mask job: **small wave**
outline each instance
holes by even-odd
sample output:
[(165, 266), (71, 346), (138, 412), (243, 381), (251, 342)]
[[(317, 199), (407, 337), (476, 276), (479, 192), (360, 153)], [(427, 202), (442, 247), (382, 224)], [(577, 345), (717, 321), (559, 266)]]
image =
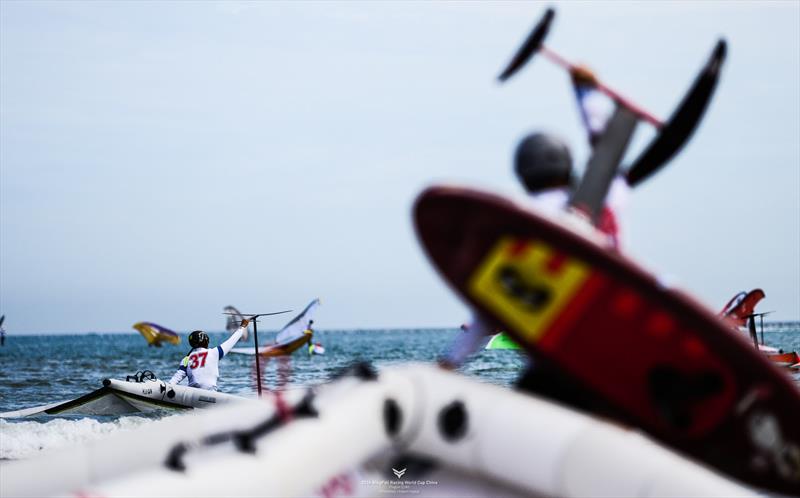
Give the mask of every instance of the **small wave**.
[(99, 439), (107, 435), (121, 431), (129, 431), (151, 422), (152, 418), (138, 417), (125, 417), (110, 421), (100, 421), (89, 418), (75, 420), (65, 419), (57, 419), (43, 423), (30, 421), (14, 422), (0, 419), (0, 433), (2, 433), (2, 444), (0, 444), (0, 459), (11, 460), (29, 458), (43, 451), (83, 444)]

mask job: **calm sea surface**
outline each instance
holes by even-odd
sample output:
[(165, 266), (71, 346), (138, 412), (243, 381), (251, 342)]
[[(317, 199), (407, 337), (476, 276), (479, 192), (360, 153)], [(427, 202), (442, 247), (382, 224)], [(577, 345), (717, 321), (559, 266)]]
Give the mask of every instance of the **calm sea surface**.
[[(138, 333), (104, 333), (100, 334), (17, 336), (9, 333), (5, 346), (0, 349), (0, 412), (72, 399), (99, 388), (104, 378), (122, 379), (140, 370), (151, 370), (161, 379), (169, 379), (188, 348), (185, 343), (180, 346), (149, 347)], [(303, 348), (295, 352), (290, 361), (291, 385), (302, 386), (324, 383), (332, 375), (355, 361), (368, 361), (378, 367), (408, 361), (433, 362), (460, 331), (453, 329), (415, 329), (411, 330), (364, 330), (316, 331), (314, 338), (326, 347), (326, 355), (309, 357)], [(0, 420), (0, 459), (27, 458), (43, 450), (92, 440), (112, 432), (131, 429), (149, 422), (153, 417), (127, 416), (121, 417), (54, 418), (50, 417), (16, 420)], [(482, 381), (509, 386), (526, 365), (525, 357), (518, 351), (480, 351), (462, 370)], [(220, 391), (254, 397), (253, 356), (230, 354), (221, 361)], [(800, 351), (800, 322), (767, 325), (764, 336), (767, 344), (787, 350)], [(267, 363), (263, 376), (266, 386), (272, 388), (278, 384), (277, 361)], [(228, 336), (224, 333), (211, 333), (211, 344), (218, 344)], [(272, 334), (262, 331), (258, 336), (262, 343)]]

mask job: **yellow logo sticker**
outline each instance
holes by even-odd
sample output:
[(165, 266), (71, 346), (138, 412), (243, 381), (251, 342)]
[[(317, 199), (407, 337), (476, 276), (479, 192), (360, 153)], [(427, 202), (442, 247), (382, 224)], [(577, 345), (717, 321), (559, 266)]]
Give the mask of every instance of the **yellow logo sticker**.
[(541, 242), (504, 237), (498, 242), (472, 276), (468, 288), (471, 296), (505, 321), (530, 342), (538, 342), (554, 321), (591, 275), (590, 267), (580, 260), (568, 257)]

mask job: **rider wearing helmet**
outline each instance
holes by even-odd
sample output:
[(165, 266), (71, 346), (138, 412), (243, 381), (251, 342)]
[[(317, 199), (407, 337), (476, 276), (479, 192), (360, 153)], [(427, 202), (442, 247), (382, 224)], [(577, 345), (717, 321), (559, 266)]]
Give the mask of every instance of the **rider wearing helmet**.
[(315, 345), (313, 341), (313, 335), (314, 331), (312, 327), (313, 323), (313, 320), (309, 320), (308, 324), (304, 333), (309, 335), (308, 346), (308, 352), (309, 356), (315, 354)]
[(514, 169), (519, 180), (535, 202), (536, 207), (550, 214), (562, 210), (567, 204), (573, 183), (572, 172), (572, 157), (568, 146), (561, 140), (555, 136), (543, 133), (532, 133), (523, 138), (518, 145), (514, 157)]
[(193, 331), (187, 338), (192, 349), (182, 360), (178, 369), (170, 380), (169, 384), (177, 384), (187, 377), (189, 386), (205, 389), (216, 390), (219, 373), (219, 362), (237, 343), (249, 324), (249, 320), (245, 318), (238, 329), (225, 341), (214, 349), (209, 349), (209, 337), (205, 332), (198, 330)]
[[(514, 170), (519, 180), (531, 198), (536, 208), (548, 214), (554, 214), (563, 210), (567, 204), (572, 186), (572, 158), (568, 146), (561, 140), (555, 136), (543, 133), (532, 133), (523, 138), (518, 145), (514, 155)], [(499, 332), (478, 314), (473, 317), (472, 322), (461, 326), (462, 332), (439, 361), (440, 366), (449, 369), (456, 369), (465, 362), (468, 357), (487, 343), (489, 336)]]
[[(543, 133), (534, 133), (526, 136), (518, 145), (514, 159), (514, 168), (520, 182), (531, 197), (535, 208), (547, 214), (554, 214), (563, 210), (568, 204), (574, 185), (572, 159), (568, 146), (557, 137)], [(606, 235), (609, 245), (618, 249), (619, 241), (618, 212), (622, 211), (627, 201), (627, 189), (623, 178), (619, 175), (613, 182), (597, 226), (598, 230)]]
[(529, 193), (538, 193), (547, 189), (570, 187), (572, 183), (572, 160), (570, 150), (564, 142), (555, 136), (543, 133), (534, 133), (528, 135), (520, 141), (515, 152), (514, 163), (516, 174)]

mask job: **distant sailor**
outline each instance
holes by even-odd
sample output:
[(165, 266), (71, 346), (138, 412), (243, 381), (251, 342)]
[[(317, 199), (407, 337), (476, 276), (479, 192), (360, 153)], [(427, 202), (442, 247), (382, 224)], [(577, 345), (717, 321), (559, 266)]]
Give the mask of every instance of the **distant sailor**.
[(219, 373), (219, 362), (237, 343), (249, 324), (249, 319), (243, 318), (240, 326), (228, 339), (218, 346), (208, 350), (209, 338), (205, 332), (198, 330), (192, 332), (189, 336), (188, 340), (192, 349), (187, 356), (183, 358), (178, 369), (170, 380), (169, 384), (177, 384), (187, 377), (189, 386), (203, 389), (216, 390)]
[(497, 332), (494, 327), (491, 327), (481, 316), (476, 314), (470, 324), (462, 324), (460, 327), (461, 332), (451, 344), (443, 357), (439, 358), (438, 363), (441, 367), (449, 370), (453, 370), (463, 365), (466, 361), (468, 357), (485, 346), (491, 336)]
[(308, 341), (308, 353), (311, 357), (314, 353), (315, 346), (313, 340), (313, 330), (312, 326), (313, 324), (313, 320), (309, 320), (306, 330), (303, 332), (309, 336)]

